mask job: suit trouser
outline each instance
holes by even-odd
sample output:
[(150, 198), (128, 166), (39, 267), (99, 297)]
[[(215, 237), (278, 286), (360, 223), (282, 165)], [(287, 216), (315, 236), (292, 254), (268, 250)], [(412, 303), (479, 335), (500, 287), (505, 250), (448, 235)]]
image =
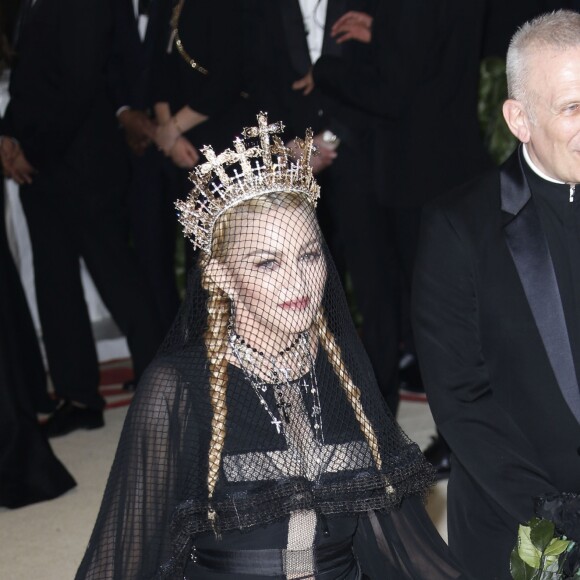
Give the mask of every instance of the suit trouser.
[(127, 227), (123, 205), (125, 179), (111, 176), (107, 179), (107, 165), (104, 161), (102, 166), (93, 172), (75, 172), (74, 168), (61, 166), (57, 170), (41, 172), (36, 175), (32, 184), (21, 188), (21, 199), (28, 224), (32, 246), (37, 300), (44, 342), (51, 376), (57, 396), (79, 402), (99, 409), (105, 404), (98, 392), (99, 368), (90, 321), (80, 277), (79, 258), (83, 258), (101, 296), (118, 326), (127, 338), (137, 379), (155, 353), (161, 338), (161, 331), (153, 301), (133, 251), (129, 248), (126, 235)]
[[(451, 473), (448, 486), (448, 526), (449, 548), (469, 577), (475, 580), (511, 580), (510, 567), (510, 555), (517, 542), (518, 521), (502, 509), (465, 470), (453, 456)], [(490, 554), (494, 555), (491, 559)]]
[(135, 251), (154, 298), (158, 314), (164, 330), (168, 330), (174, 319), (179, 305), (179, 296), (175, 276), (175, 253), (177, 220), (174, 201), (183, 195), (182, 173), (154, 147), (150, 146), (142, 156), (131, 155), (132, 174), (127, 196), (132, 240)]
[(338, 156), (325, 177), (322, 195), (331, 200), (327, 206), (332, 214), (352, 284), (357, 307), (362, 317), (362, 340), (374, 370), (380, 390), (394, 415), (398, 406), (399, 372), (398, 368), (401, 341), (402, 293), (409, 292), (419, 230), (420, 209), (387, 208), (378, 202), (368, 160), (363, 147), (350, 147), (344, 143), (339, 146)]

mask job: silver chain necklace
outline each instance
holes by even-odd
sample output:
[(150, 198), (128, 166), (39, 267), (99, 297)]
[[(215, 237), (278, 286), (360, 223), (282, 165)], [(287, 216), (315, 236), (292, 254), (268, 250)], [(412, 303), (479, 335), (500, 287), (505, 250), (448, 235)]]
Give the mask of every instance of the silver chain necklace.
[[(290, 418), (289, 413), (291, 406), (285, 399), (284, 390), (297, 380), (299, 388), (304, 390), (305, 400), (309, 391), (312, 396), (312, 407), (309, 419), (316, 439), (323, 444), (324, 440), (322, 425), (321, 406), (315, 370), (315, 363), (311, 350), (309, 333), (305, 331), (299, 334), (290, 346), (274, 355), (269, 355), (253, 347), (239, 335), (235, 332), (232, 320), (228, 325), (228, 341), (235, 358), (245, 377), (251, 385), (260, 403), (271, 419), (271, 423), (276, 429), (277, 434), (282, 434), (285, 424), (289, 424)], [(279, 418), (275, 415), (263, 396), (271, 385), (274, 390)], [(258, 372), (267, 365), (266, 373)], [(260, 374), (268, 376), (267, 380), (261, 378)]]

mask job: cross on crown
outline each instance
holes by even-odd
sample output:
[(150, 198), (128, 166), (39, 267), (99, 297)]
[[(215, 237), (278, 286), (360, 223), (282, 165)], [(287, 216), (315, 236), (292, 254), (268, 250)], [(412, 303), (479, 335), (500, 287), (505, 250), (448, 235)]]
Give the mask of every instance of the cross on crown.
[(311, 128), (307, 130), (304, 139), (295, 139), (303, 154), (295, 161), (279, 135), (285, 129), (282, 122), (268, 124), (267, 113), (260, 112), (257, 116), (257, 126), (243, 129), (242, 138), (236, 137), (233, 150), (229, 148), (217, 155), (210, 145), (200, 149), (206, 161), (195, 168), (189, 176), (194, 186), (186, 200), (175, 202), (179, 213), (178, 218), (184, 229), (184, 233), (195, 247), (211, 254), (212, 236), (215, 223), (224, 212), (242, 202), (268, 193), (285, 192), (301, 194), (315, 208), (319, 196), (320, 188), (313, 177), (310, 159), (315, 150)]

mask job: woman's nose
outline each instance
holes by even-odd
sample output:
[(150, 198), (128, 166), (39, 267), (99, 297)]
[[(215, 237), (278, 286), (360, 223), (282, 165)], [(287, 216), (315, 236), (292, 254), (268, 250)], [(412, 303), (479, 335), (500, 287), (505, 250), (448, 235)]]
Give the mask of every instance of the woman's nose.
[(298, 267), (294, 266), (289, 266), (284, 273), (284, 279), (283, 281), (284, 285), (287, 289), (300, 290), (304, 287), (304, 275), (302, 271)]

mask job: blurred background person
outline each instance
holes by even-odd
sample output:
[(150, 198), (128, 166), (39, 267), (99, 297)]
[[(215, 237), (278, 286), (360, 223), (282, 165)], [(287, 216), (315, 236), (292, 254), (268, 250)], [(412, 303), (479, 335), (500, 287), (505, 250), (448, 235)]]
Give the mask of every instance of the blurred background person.
[(34, 327), (16, 268), (12, 260), (4, 226), (4, 211), (3, 179), (0, 179), (0, 382), (0, 506), (15, 508), (56, 497), (64, 493), (76, 485), (75, 481), (54, 454), (38, 422), (36, 413), (49, 411), (53, 407), (47, 393), (47, 379)]
[[(457, 0), (446, 0), (434, 3), (421, 0), (407, 0), (399, 2), (379, 3), (376, 14), (353, 11), (346, 13), (335, 24), (331, 32), (340, 44), (370, 43), (372, 58), (370, 62), (350, 63), (337, 56), (323, 56), (313, 67), (313, 84), (334, 101), (359, 109), (372, 117), (373, 134), (365, 143), (367, 157), (371, 159), (374, 177), (370, 197), (378, 228), (374, 235), (381, 252), (381, 259), (389, 273), (382, 288), (382, 307), (387, 311), (383, 318), (387, 337), (382, 344), (391, 371), (385, 397), (396, 405), (399, 386), (399, 348), (404, 340), (404, 349), (414, 357), (415, 351), (410, 330), (402, 332), (408, 321), (408, 306), (422, 207), (427, 201), (468, 180), (487, 168), (491, 163), (483, 146), (477, 118), (479, 67), (486, 10), (486, 0), (477, 0), (467, 5)], [(428, 456), (443, 477), (449, 470), (449, 450), (442, 441), (428, 450)], [(414, 371), (415, 390), (423, 388), (416, 362), (406, 372)]]
[(151, 358), (160, 342), (161, 332), (154, 304), (135, 256), (127, 245), (125, 204), (126, 162), (106, 81), (105, 69), (111, 46), (112, 20), (110, 3), (93, 0), (44, 0), (34, 3), (22, 2), (15, 35), (16, 60), (11, 75), (10, 90), (11, 98), (6, 112), (0, 158), (5, 174), (21, 184), (20, 196), (29, 228), (34, 257), (34, 273), (39, 312), (50, 373), (59, 405), (44, 427), (49, 436), (62, 435), (79, 428), (97, 428), (103, 425), (103, 400), (98, 391), (99, 371), (92, 331), (80, 279), (78, 258), (82, 256), (103, 299), (128, 341), (137, 379)]
[(111, 58), (108, 67), (108, 74), (118, 121), (123, 130), (130, 164), (130, 177), (127, 193), (130, 233), (132, 243), (154, 298), (164, 332), (168, 329), (177, 311), (179, 299), (175, 273), (175, 242), (176, 236), (174, 202), (180, 195), (182, 186), (179, 173), (172, 162), (161, 153), (153, 142), (156, 129), (156, 124), (153, 116), (152, 77), (155, 43), (155, 27), (161, 8), (162, 0), (117, 0), (112, 4), (114, 23)]
[[(199, 149), (209, 142), (225, 149), (241, 126), (249, 125), (254, 121), (255, 111), (249, 106), (244, 90), (242, 73), (243, 67), (242, 53), (241, 2), (234, 0), (214, 0), (210, 2), (198, 0), (179, 0), (175, 2), (165, 0), (159, 3), (152, 25), (154, 29), (154, 55), (152, 65), (152, 97), (157, 125), (154, 140), (158, 149), (165, 154), (180, 171), (179, 176), (180, 196), (184, 198), (191, 185), (188, 179), (189, 172), (199, 160)], [(190, 245), (186, 245), (186, 265), (191, 265), (194, 261)]]
[[(48, 396), (46, 375), (35, 331), (18, 274), (11, 255), (5, 228), (4, 203), (4, 176), (0, 174), (0, 506), (14, 508), (54, 498), (64, 493), (76, 485), (74, 479), (55, 456), (37, 421), (36, 413), (54, 410), (54, 404)], [(10, 21), (3, 5), (0, 9), (0, 64), (0, 74), (4, 66), (9, 66), (12, 54), (9, 41)], [(3, 121), (0, 116), (0, 133)]]
[(372, 66), (372, 48), (365, 42), (338, 43), (332, 35), (332, 26), (347, 10), (357, 9), (374, 15), (375, 1), (305, 1), (271, 2), (267, 0), (249, 0), (244, 3), (244, 29), (246, 33), (245, 65), (249, 92), (261, 109), (269, 111), (272, 119), (283, 118), (292, 132), (299, 133), (309, 126), (313, 128), (320, 153), (318, 160), (321, 186), (325, 192), (319, 208), (320, 222), (344, 282), (347, 271), (360, 319), (361, 336), (382, 392), (392, 412), (396, 414), (398, 399), (395, 373), (398, 360), (388, 344), (392, 334), (387, 316), (391, 308), (385, 301), (387, 287), (392, 284), (383, 256), (382, 235), (377, 237), (384, 226), (374, 208), (374, 188), (368, 143), (372, 139), (374, 118), (360, 107), (329, 97), (313, 83), (311, 68), (327, 58), (336, 59), (348, 66)]

